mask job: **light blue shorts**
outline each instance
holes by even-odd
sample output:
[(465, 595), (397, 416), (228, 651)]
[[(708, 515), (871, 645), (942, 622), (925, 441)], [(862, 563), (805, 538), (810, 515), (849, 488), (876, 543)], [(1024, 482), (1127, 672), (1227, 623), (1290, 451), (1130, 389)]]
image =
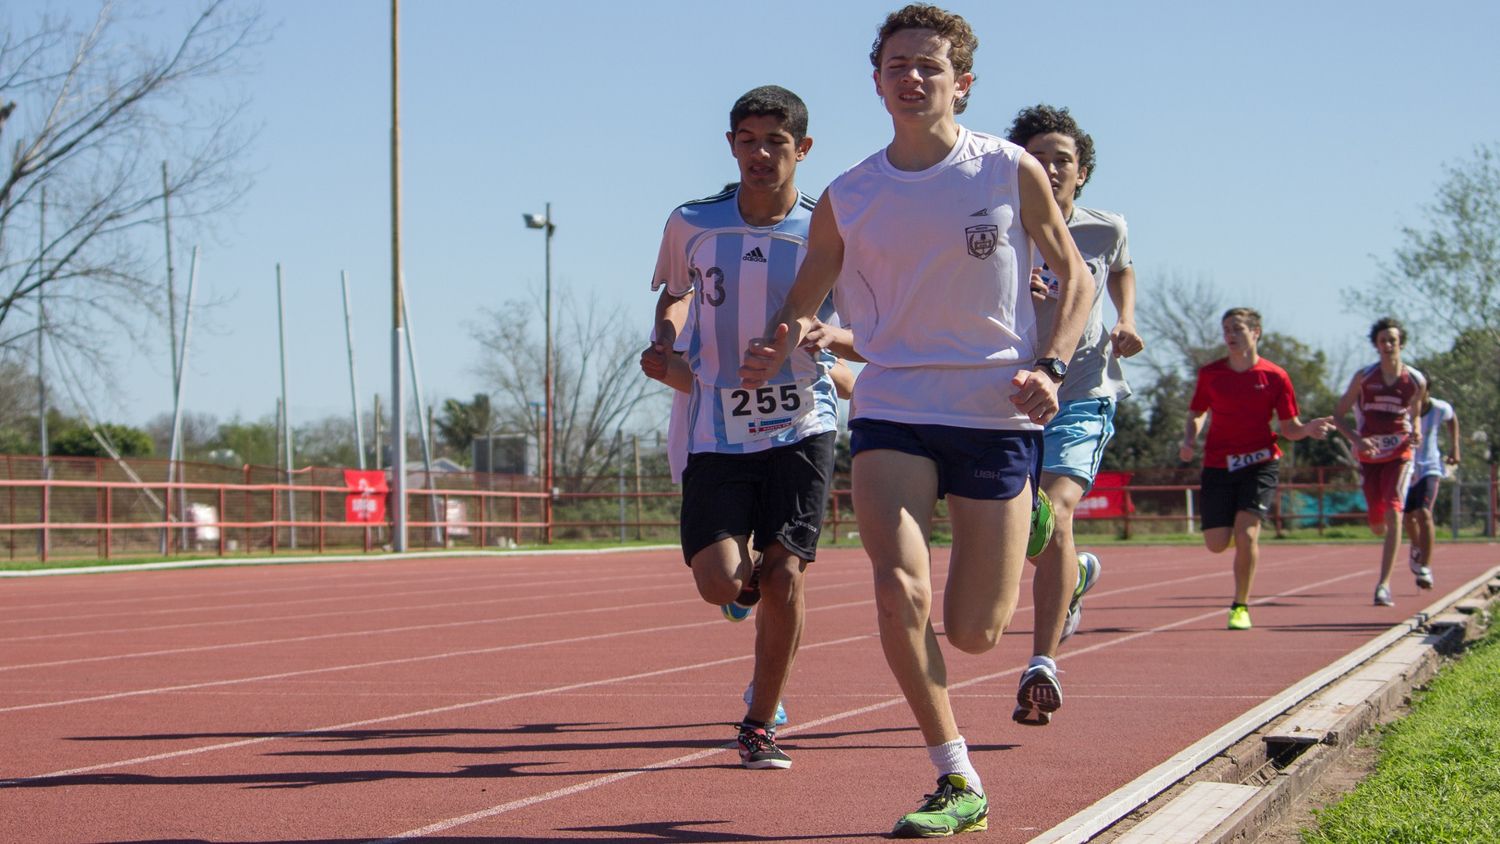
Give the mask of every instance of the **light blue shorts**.
[(1062, 403), (1057, 415), (1045, 426), (1043, 434), (1044, 448), (1042, 472), (1075, 478), (1081, 482), (1086, 492), (1091, 489), (1100, 465), (1105, 447), (1114, 434), (1115, 400), (1108, 398), (1086, 398)]

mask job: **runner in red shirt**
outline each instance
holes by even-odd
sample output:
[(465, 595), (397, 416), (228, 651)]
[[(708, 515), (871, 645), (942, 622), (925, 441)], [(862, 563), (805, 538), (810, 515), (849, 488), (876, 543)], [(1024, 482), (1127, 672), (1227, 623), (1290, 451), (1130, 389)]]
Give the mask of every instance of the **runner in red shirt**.
[(1251, 628), (1248, 601), (1258, 557), (1258, 534), (1277, 487), (1280, 451), (1270, 423), (1273, 415), (1278, 419), (1278, 431), (1289, 440), (1324, 439), (1333, 428), (1333, 419), (1326, 417), (1301, 422), (1291, 379), (1281, 367), (1258, 356), (1257, 347), (1262, 332), (1260, 313), (1250, 308), (1232, 308), (1221, 319), (1228, 356), (1200, 368), (1179, 455), (1183, 463), (1193, 460), (1197, 438), (1206, 421), (1211, 421), (1205, 443), (1200, 498), (1202, 532), (1207, 549), (1216, 554), (1235, 544), (1235, 596), (1230, 608), (1227, 629), (1244, 630)]
[[(1386, 317), (1374, 323), (1368, 336), (1380, 355), (1378, 362), (1356, 372), (1335, 410), (1334, 419), (1339, 431), (1350, 441), (1360, 463), (1369, 524), (1374, 534), (1384, 537), (1379, 579), (1374, 596), (1375, 605), (1394, 606), (1389, 584), (1395, 557), (1401, 541), (1403, 504), (1411, 477), (1413, 449), (1420, 444), (1421, 435), (1418, 417), (1427, 393), (1425, 376), (1401, 362), (1401, 351), (1407, 339), (1405, 329), (1397, 319)], [(1345, 416), (1351, 408), (1355, 410), (1357, 430), (1347, 426)]]

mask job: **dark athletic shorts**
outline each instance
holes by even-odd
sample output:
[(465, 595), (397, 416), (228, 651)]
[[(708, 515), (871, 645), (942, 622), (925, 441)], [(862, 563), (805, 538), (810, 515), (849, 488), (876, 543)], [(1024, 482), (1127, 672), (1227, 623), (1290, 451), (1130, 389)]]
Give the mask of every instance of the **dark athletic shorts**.
[(1411, 512), (1424, 509), (1430, 510), (1434, 505), (1441, 477), (1437, 475), (1427, 475), (1417, 480), (1412, 482), (1407, 492), (1404, 507), (1404, 512)]
[(861, 417), (850, 421), (851, 456), (869, 450), (893, 450), (930, 459), (936, 464), (938, 473), (938, 498), (951, 494), (976, 500), (1010, 500), (1025, 491), (1030, 480), (1034, 505), (1043, 453), (1042, 431), (991, 430), (938, 425), (910, 424)]
[(805, 561), (814, 561), (829, 492), (836, 434), (830, 431), (790, 444), (748, 454), (692, 453), (684, 470), (680, 533), (685, 562), (690, 565), (694, 555), (718, 541), (738, 536), (753, 537), (752, 549), (763, 552), (774, 540)]
[(1238, 511), (1251, 511), (1263, 520), (1269, 512), (1278, 481), (1279, 460), (1271, 460), (1231, 472), (1225, 468), (1204, 467), (1201, 478), (1201, 526), (1203, 530), (1233, 526)]

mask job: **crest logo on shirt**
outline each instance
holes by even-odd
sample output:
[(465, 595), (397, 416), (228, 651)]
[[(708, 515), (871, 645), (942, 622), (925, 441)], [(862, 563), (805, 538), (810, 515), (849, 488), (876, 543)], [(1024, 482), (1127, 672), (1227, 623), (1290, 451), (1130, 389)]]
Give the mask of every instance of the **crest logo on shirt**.
[(968, 253), (977, 259), (984, 260), (994, 254), (998, 244), (998, 227), (993, 225), (977, 225), (966, 228)]

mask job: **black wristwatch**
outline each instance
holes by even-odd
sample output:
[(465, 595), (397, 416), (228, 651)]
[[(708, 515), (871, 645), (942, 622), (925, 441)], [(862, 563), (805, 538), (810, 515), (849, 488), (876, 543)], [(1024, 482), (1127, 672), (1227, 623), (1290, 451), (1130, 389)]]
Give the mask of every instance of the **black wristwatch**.
[(1044, 357), (1036, 360), (1032, 368), (1040, 370), (1048, 375), (1057, 383), (1061, 383), (1067, 375), (1068, 369), (1068, 364), (1060, 359), (1051, 357)]

